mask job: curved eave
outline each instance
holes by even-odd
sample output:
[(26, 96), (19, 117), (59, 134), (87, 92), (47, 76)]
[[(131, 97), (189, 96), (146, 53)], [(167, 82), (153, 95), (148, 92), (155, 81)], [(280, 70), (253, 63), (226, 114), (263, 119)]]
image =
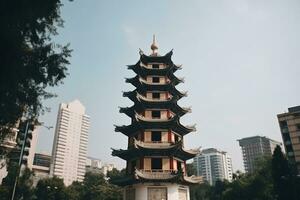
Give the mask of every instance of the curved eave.
[(170, 129), (179, 134), (183, 136), (191, 132), (197, 131), (196, 130), (195, 125), (191, 126), (184, 126), (179, 123), (172, 123), (152, 122), (136, 122), (136, 121), (129, 125), (117, 126), (115, 126), (115, 130), (116, 132), (120, 132), (127, 136), (132, 136), (136, 134), (136, 132), (140, 130), (141, 131), (147, 129)]
[(138, 76), (136, 76), (132, 78), (125, 78), (125, 82), (127, 83), (131, 83), (133, 86), (138, 87), (140, 85), (140, 81)]
[(167, 84), (169, 85), (149, 85), (143, 84), (142, 87), (137, 87), (137, 92), (141, 94), (147, 91), (149, 92), (153, 91), (170, 92), (172, 96), (174, 96), (178, 98), (179, 99), (187, 96), (187, 92), (181, 92), (177, 90), (174, 86)]
[(189, 177), (187, 176), (182, 176), (182, 182), (186, 184), (198, 184), (203, 183), (203, 177), (198, 176), (194, 176), (194, 175)]
[(146, 109), (160, 108), (161, 109), (169, 109), (174, 113), (180, 117), (187, 113), (189, 113), (191, 112), (191, 108), (184, 108), (180, 107), (177, 103), (167, 102), (169, 103), (153, 102), (141, 102), (137, 103), (134, 103), (136, 104), (130, 107), (120, 107), (119, 110), (120, 113), (124, 113), (125, 114), (131, 118), (134, 118), (136, 112), (140, 112)]
[(137, 64), (133, 65), (128, 65), (128, 69), (132, 70), (137, 74), (143, 77), (151, 75), (169, 76), (171, 76), (169, 75), (176, 72), (176, 71), (181, 69), (181, 66), (176, 65), (171, 62), (172, 63), (166, 63), (160, 62), (163, 64), (167, 64), (168, 66), (164, 68), (160, 69), (156, 69), (145, 67), (145, 64), (141, 61), (140, 60)]
[(171, 128), (173, 130), (177, 133), (182, 134), (180, 135), (185, 135), (196, 130), (195, 126), (184, 126), (178, 121), (178, 117), (173, 117), (172, 119), (168, 121), (156, 122), (148, 121), (141, 119), (140, 118), (138, 122), (135, 122), (145, 129), (151, 129), (160, 128), (167, 129)]
[(176, 85), (180, 83), (184, 83), (184, 78), (180, 78), (174, 75), (174, 73), (170, 73), (168, 76), (168, 78), (172, 81), (170, 82), (174, 82), (175, 86)]
[(132, 101), (134, 102), (136, 98), (137, 92), (136, 90), (132, 91), (123, 92), (123, 97), (127, 97)]
[(144, 54), (140, 54), (140, 59), (142, 62), (147, 64), (148, 63), (156, 63), (154, 62), (161, 63), (167, 63), (172, 62), (171, 58), (173, 54), (173, 50), (172, 50), (163, 56), (148, 56)]
[(171, 146), (169, 147), (171, 148), (152, 148), (142, 147), (138, 145), (134, 145), (132, 148), (124, 150), (122, 149), (112, 149), (112, 156), (116, 156), (124, 160), (129, 160), (137, 158), (144, 156), (153, 156), (170, 157), (175, 157), (181, 160), (185, 161), (195, 157), (196, 153), (192, 153), (182, 148), (182, 144), (176, 144)]

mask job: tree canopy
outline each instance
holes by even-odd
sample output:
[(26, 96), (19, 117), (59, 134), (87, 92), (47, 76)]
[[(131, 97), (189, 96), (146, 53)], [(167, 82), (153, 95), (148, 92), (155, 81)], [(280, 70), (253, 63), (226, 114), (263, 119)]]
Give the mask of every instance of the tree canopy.
[(53, 41), (53, 36), (58, 35), (57, 28), (63, 26), (63, 21), (60, 15), (60, 9), (62, 5), (61, 0), (45, 0), (41, 1), (31, 0), (1, 0), (0, 5), (1, 10), (0, 15), (1, 32), (0, 30), (0, 114), (0, 133), (1, 139), (5, 138), (11, 127), (14, 127), (17, 121), (26, 113), (27, 117), (31, 118), (35, 118), (45, 109), (42, 105), (42, 99), (54, 96), (48, 92), (45, 88), (59, 85), (67, 75), (67, 67), (71, 51), (68, 45), (64, 45), (58, 44)]

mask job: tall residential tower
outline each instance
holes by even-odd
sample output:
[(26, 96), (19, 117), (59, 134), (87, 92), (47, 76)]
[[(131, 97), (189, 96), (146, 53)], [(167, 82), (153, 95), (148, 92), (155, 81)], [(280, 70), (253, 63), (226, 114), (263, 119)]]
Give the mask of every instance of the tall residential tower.
[(209, 148), (207, 149), (203, 149), (194, 159), (194, 160), (193, 164), (196, 170), (198, 176), (203, 176), (204, 181), (206, 181), (211, 185), (216, 184), (214, 183), (218, 180), (226, 180), (231, 181), (233, 173), (231, 157), (227, 154), (227, 152), (216, 150), (218, 149), (213, 148)]
[(130, 92), (126, 92), (122, 95), (128, 98), (134, 102), (133, 107), (120, 108), (120, 112), (125, 114), (131, 118), (131, 124), (124, 126), (116, 126), (116, 131), (122, 133), (128, 137), (128, 146), (126, 150), (118, 149), (113, 150), (112, 154), (126, 160), (127, 164), (126, 169), (127, 177), (118, 182), (119, 185), (125, 186), (124, 196), (124, 200), (182, 200), (189, 200), (189, 189), (188, 184), (197, 183), (201, 180), (194, 177), (187, 177), (186, 166), (186, 160), (193, 158), (198, 152), (198, 150), (187, 150), (184, 148), (183, 137), (187, 134), (195, 130), (194, 126), (183, 126), (180, 122), (180, 117), (189, 112), (190, 108), (182, 108), (176, 102), (187, 94), (177, 90), (175, 86), (184, 81), (173, 74), (182, 67), (174, 64), (171, 59), (172, 51), (161, 57), (157, 51), (158, 48), (154, 40), (151, 46), (153, 53), (149, 56), (140, 51), (140, 60), (135, 64), (127, 67), (137, 73), (135, 77), (127, 79), (126, 82), (131, 83), (136, 89)]
[(82, 181), (84, 177), (85, 173), (85, 169), (87, 153), (88, 137), (88, 131), (90, 123), (90, 119), (85, 113), (85, 108), (78, 100), (74, 100), (74, 101), (67, 104), (62, 103), (59, 108), (56, 127), (54, 139), (52, 152), (51, 171), (51, 175), (58, 176), (64, 180), (65, 185), (70, 185), (74, 181)]
[(286, 113), (279, 114), (277, 115), (281, 131), (281, 133), (288, 159), (292, 162), (293, 162), (297, 165), (298, 173), (299, 175), (300, 173), (300, 106), (296, 106), (294, 107), (288, 108), (288, 112)]
[(282, 144), (281, 143), (266, 137), (258, 136), (252, 136), (254, 137), (250, 137), (239, 139), (239, 145), (240, 145), (242, 149), (242, 153), (243, 157), (245, 171), (248, 173), (253, 173), (255, 170), (255, 165), (258, 159), (265, 156), (272, 156), (274, 150), (277, 145), (281, 146)]

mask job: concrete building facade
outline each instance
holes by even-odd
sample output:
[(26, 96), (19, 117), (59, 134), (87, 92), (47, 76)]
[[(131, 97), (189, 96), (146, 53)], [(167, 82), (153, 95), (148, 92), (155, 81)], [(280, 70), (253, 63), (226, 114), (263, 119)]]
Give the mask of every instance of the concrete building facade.
[(279, 114), (277, 115), (281, 132), (283, 142), (287, 156), (288, 159), (296, 164), (298, 170), (298, 174), (300, 174), (300, 106), (298, 106), (294, 107), (288, 108), (288, 112), (286, 113)]
[(62, 103), (59, 108), (56, 127), (53, 145), (52, 154), (51, 167), (50, 171), (51, 175), (58, 176), (64, 180), (65, 185), (70, 185), (74, 181), (83, 181), (85, 173), (86, 160), (87, 154), (88, 136), (88, 132), (90, 124), (90, 120), (89, 116), (85, 114), (85, 108), (78, 100), (74, 100), (74, 101), (67, 104)]
[(214, 183), (218, 180), (226, 180), (231, 181), (232, 179), (232, 175), (233, 171), (232, 166), (232, 162), (231, 158), (226, 152), (218, 150), (214, 148), (209, 148), (201, 151), (193, 160), (193, 164), (196, 170), (197, 174), (197, 176), (203, 176), (203, 180), (208, 182), (211, 185), (216, 184)]
[[(36, 147), (39, 128), (40, 127), (36, 126), (33, 131), (32, 134), (32, 138), (30, 144), (29, 153), (28, 157), (24, 155), (24, 159), (26, 157), (27, 161), (26, 167), (27, 167), (32, 170), (33, 165), (33, 161)], [(11, 151), (12, 149), (16, 147), (17, 144), (16, 141), (18, 133), (19, 130), (16, 128), (13, 128), (13, 131), (4, 139), (0, 145), (0, 149), (1, 148), (7, 149), (7, 151)], [(0, 184), (2, 183), (3, 177), (4, 179), (7, 175), (7, 171), (6, 160), (1, 157), (0, 158)], [(23, 164), (22, 169), (26, 166), (24, 165)], [(17, 123), (16, 127), (19, 125)]]
[(33, 184), (34, 186), (37, 185), (38, 181), (42, 179), (48, 178), (50, 175), (50, 171), (51, 155), (46, 153), (35, 153), (32, 167), (32, 171), (34, 172)]
[(240, 146), (242, 150), (243, 160), (245, 171), (245, 172), (249, 173), (253, 173), (255, 170), (255, 165), (257, 161), (257, 159), (261, 158), (265, 156), (272, 156), (274, 150), (277, 145), (282, 146), (280, 142), (273, 140), (263, 136), (252, 136), (254, 137), (250, 137), (239, 139), (238, 141)]

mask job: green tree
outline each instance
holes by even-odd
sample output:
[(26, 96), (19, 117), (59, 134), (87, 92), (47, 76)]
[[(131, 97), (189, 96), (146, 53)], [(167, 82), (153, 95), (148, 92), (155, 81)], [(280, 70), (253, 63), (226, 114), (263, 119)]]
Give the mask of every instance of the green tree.
[(14, 127), (17, 121), (26, 113), (27, 117), (32, 118), (36, 118), (45, 109), (42, 105), (42, 99), (51, 97), (54, 95), (46, 91), (46, 87), (51, 87), (59, 85), (66, 76), (67, 72), (68, 59), (71, 52), (68, 45), (64, 46), (54, 43), (51, 36), (57, 35), (57, 28), (63, 26), (63, 21), (60, 15), (60, 9), (62, 5), (61, 0), (45, 0), (41, 1), (31, 0), (0, 0), (0, 6), (1, 10), (0, 15), (0, 23), (1, 25), (0, 38), (0, 111), (1, 115), (0, 120), (0, 142), (9, 132), (11, 127)]
[(51, 200), (68, 199), (68, 197), (67, 192), (62, 179), (55, 177), (51, 178), (49, 178), (40, 180), (38, 183), (36, 187), (35, 194), (38, 200)]
[(227, 185), (222, 193), (221, 199), (226, 200), (242, 200), (240, 199), (247, 200), (274, 200), (273, 190), (273, 186), (271, 172), (271, 159), (266, 157), (258, 160), (256, 164), (255, 172), (251, 174), (237, 175), (233, 181)]
[[(21, 176), (18, 179), (15, 194), (15, 199), (24, 199), (29, 200), (33, 199), (34, 194), (33, 187), (33, 172), (27, 168), (25, 168), (22, 172)], [(12, 190), (15, 182), (15, 179), (18, 175), (18, 166), (15, 162), (9, 164), (8, 167), (8, 174), (3, 180), (3, 182), (1, 186), (0, 200), (5, 199), (10, 199), (12, 194)]]
[(77, 181), (73, 182), (68, 188), (67, 186), (66, 193), (67, 191), (68, 200), (79, 200), (83, 199), (82, 197), (83, 193), (84, 192), (82, 192), (84, 188), (83, 189), (83, 184), (80, 182)]
[(85, 178), (83, 182), (83, 192), (82, 199), (97, 200), (122, 200), (122, 190), (118, 187), (108, 183), (105, 179), (104, 175), (102, 174), (97, 174), (88, 172), (87, 174), (86, 172)]
[(276, 195), (276, 199), (281, 200), (289, 199), (290, 200), (296, 200), (300, 199), (299, 189), (300, 187), (300, 181), (296, 171), (293, 164), (288, 162), (288, 161), (282, 152), (280, 146), (276, 146), (272, 159), (272, 175), (274, 186), (274, 191)]
[(107, 172), (107, 177), (109, 178), (109, 182), (112, 184), (116, 183), (119, 180), (125, 177), (126, 175), (126, 169), (119, 170), (115, 168), (111, 169), (113, 170)]
[(193, 163), (188, 163), (186, 166), (187, 170), (187, 174), (188, 176), (197, 175), (197, 172), (195, 166), (194, 167)]
[(210, 200), (210, 195), (212, 187), (212, 186), (208, 185), (210, 184), (205, 183), (203, 184), (199, 184), (191, 185), (190, 188), (190, 199), (193, 200)]

